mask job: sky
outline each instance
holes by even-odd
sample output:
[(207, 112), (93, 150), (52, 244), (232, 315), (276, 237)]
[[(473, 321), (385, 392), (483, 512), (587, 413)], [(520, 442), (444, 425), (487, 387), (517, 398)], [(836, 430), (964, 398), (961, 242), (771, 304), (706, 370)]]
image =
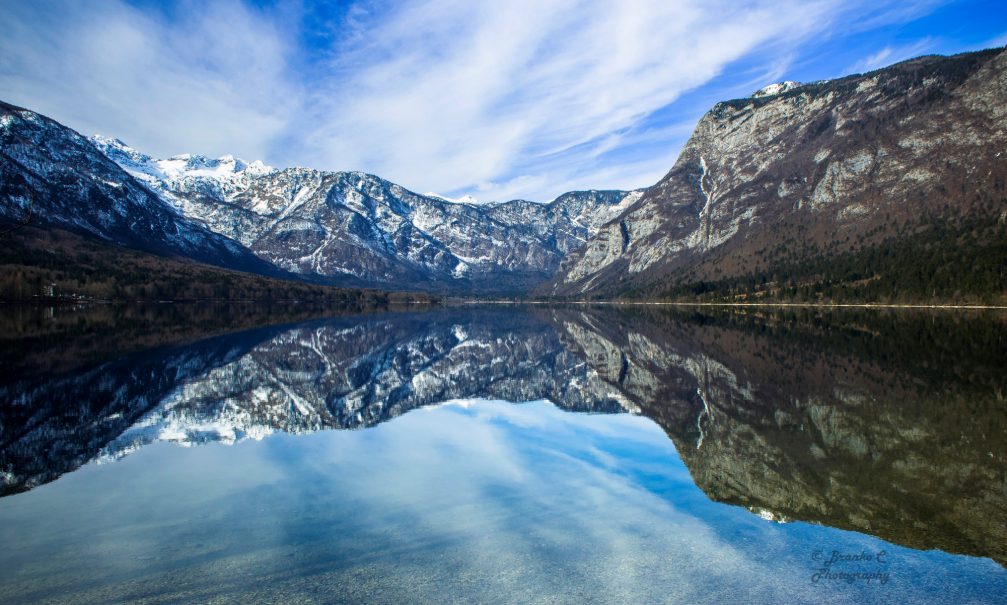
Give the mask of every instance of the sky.
[(0, 100), (38, 111), (83, 133), (116, 137), (157, 158), (189, 152), (214, 157), (228, 154), (277, 166), (370, 172), (414, 191), (491, 201), (519, 198), (545, 202), (568, 190), (631, 189), (653, 185), (670, 169), (699, 118), (717, 101), (747, 96), (767, 84), (783, 80), (811, 81), (867, 71), (922, 54), (946, 54), (1007, 45), (1007, 1), (999, 0), (408, 0), (397, 2), (310, 2), (306, 0), (241, 0), (156, 2), (149, 0), (0, 0), (4, 36), (0, 36)]

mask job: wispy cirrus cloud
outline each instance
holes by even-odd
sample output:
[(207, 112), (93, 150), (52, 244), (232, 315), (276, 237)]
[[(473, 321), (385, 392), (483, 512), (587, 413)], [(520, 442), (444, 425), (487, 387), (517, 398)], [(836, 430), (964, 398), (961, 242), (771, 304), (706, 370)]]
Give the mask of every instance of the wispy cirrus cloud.
[[(702, 106), (678, 107), (683, 95), (715, 84), (725, 95), (745, 94), (783, 76), (802, 51), (824, 39), (912, 19), (933, 9), (935, 0), (904, 2), (761, 0), (639, 0), (617, 3), (600, 0), (515, 0), (507, 3), (430, 0), (322, 4), (285, 0), (253, 6), (234, 0), (205, 4), (183, 0), (164, 7), (118, 0), (22, 2), (0, 0), (7, 23), (0, 47), (0, 98), (36, 109), (85, 132), (115, 135), (146, 152), (163, 156), (183, 152), (262, 158), (273, 164), (372, 172), (415, 190), (458, 195), (469, 192), (484, 200), (524, 197), (543, 201), (571, 188), (626, 188), (650, 185), (668, 170)], [(892, 47), (864, 60), (884, 61), (906, 49)]]
[(168, 13), (140, 9), (119, 1), (67, 2), (41, 0), (37, 2), (2, 2), (3, 32), (0, 41), (0, 98), (47, 114), (88, 134), (101, 133), (120, 137), (147, 152), (162, 156), (188, 151), (217, 155), (238, 152), (254, 157), (267, 155), (271, 139), (286, 129), (302, 98), (299, 89), (285, 71), (293, 49), (286, 46), (283, 35), (266, 16), (237, 1), (193, 4)]
[(1000, 47), (1007, 46), (1007, 30), (1005, 32), (995, 37), (980, 45), (983, 48), (987, 48)]
[[(415, 3), (373, 22), (371, 33), (338, 58), (334, 71), (344, 76), (321, 93), (325, 100), (314, 104), (322, 126), (305, 139), (319, 161), (335, 161), (344, 166), (359, 166), (404, 183), (423, 183), (424, 190), (473, 190), (483, 198), (560, 194), (560, 186), (629, 186), (626, 177), (615, 183), (597, 181), (597, 173), (612, 167), (598, 159), (633, 141), (632, 129), (651, 113), (720, 74), (729, 63), (760, 46), (791, 44), (828, 23), (835, 5), (828, 2), (699, 3), (690, 0), (623, 3), (525, 0), (506, 3), (460, 3), (444, 0)], [(669, 168), (676, 149), (668, 147), (653, 166), (628, 170), (638, 187), (647, 184)]]
[(927, 38), (913, 43), (899, 46), (887, 45), (879, 50), (865, 57), (844, 71), (850, 73), (859, 73), (868, 72), (880, 68), (927, 53), (937, 45), (934, 39)]

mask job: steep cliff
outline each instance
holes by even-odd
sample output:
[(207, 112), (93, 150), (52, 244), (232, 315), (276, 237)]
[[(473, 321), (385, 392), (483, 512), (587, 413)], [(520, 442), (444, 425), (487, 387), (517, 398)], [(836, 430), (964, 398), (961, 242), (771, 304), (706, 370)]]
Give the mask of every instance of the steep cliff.
[[(912, 273), (920, 268), (941, 292), (970, 287), (966, 280), (984, 280), (979, 289), (1004, 291), (1004, 274), (993, 264), (985, 267), (983, 249), (1002, 254), (1007, 210), (1007, 54), (997, 49), (948, 57), (921, 57), (870, 73), (808, 84), (769, 87), (750, 97), (716, 104), (700, 121), (672, 170), (619, 217), (602, 227), (584, 248), (570, 255), (542, 294), (567, 296), (600, 295), (661, 296), (717, 290), (723, 295), (744, 291), (750, 293), (811, 284), (855, 287), (861, 280), (885, 282), (891, 290), (902, 288), (932, 291)], [(933, 262), (927, 250), (960, 256)], [(924, 252), (906, 254), (906, 245)]]

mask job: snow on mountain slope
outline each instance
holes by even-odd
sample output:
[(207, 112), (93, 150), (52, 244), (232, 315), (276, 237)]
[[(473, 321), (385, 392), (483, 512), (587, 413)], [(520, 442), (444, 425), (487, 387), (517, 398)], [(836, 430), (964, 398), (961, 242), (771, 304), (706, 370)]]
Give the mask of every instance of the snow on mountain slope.
[[(277, 273), (274, 268), (263, 262), (235, 241), (205, 228), (180, 214), (76, 132), (40, 114), (0, 102), (0, 201), (0, 218), (12, 222), (54, 226), (95, 237), (123, 246), (170, 256), (180, 256), (223, 267), (267, 273)], [(138, 166), (139, 159), (122, 158), (128, 160)]]
[(270, 173), (276, 170), (258, 161), (248, 163), (229, 155), (214, 159), (199, 155), (183, 154), (166, 159), (156, 159), (129, 146), (119, 139), (93, 135), (90, 140), (96, 147), (130, 174), (183, 213), (188, 214), (184, 201), (185, 196), (175, 196), (174, 191), (201, 192), (224, 199), (248, 187), (253, 177)]
[(241, 242), (261, 258), (285, 270), (318, 279), (357, 284), (473, 292), (525, 290), (548, 279), (568, 252), (576, 249), (643, 192), (595, 191), (566, 193), (547, 205), (519, 200), (480, 205), (470, 195), (456, 200), (433, 195), (420, 195), (372, 175), (356, 172), (327, 172), (304, 168), (274, 169), (259, 162), (247, 163), (229, 156), (213, 159), (184, 154), (165, 160), (154, 159), (115, 139), (94, 137), (96, 146), (177, 210), (211, 230)]
[(794, 89), (803, 85), (799, 82), (793, 81), (784, 81), (777, 83), (771, 84), (757, 91), (751, 95), (754, 98), (766, 97), (784, 93)]
[(431, 192), (424, 193), (425, 197), (435, 198), (449, 202), (461, 204), (466, 204), (477, 205), (481, 203), (478, 199), (471, 195), (465, 195), (459, 198), (452, 198)]

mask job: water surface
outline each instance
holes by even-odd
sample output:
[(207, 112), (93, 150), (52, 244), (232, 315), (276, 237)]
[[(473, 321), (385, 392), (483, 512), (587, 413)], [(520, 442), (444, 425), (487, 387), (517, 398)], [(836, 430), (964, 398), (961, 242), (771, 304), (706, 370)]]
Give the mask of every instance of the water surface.
[[(8, 342), (26, 353), (4, 357), (0, 402), (0, 602), (239, 602), (846, 603), (995, 603), (1007, 593), (1007, 376), (1007, 324), (997, 315), (855, 312), (715, 312), (556, 308), (454, 308), (317, 318), (273, 312), (171, 309), (142, 311), (114, 309), (7, 314)], [(214, 317), (259, 326), (236, 332), (214, 328)], [(122, 356), (109, 343), (141, 340)]]

